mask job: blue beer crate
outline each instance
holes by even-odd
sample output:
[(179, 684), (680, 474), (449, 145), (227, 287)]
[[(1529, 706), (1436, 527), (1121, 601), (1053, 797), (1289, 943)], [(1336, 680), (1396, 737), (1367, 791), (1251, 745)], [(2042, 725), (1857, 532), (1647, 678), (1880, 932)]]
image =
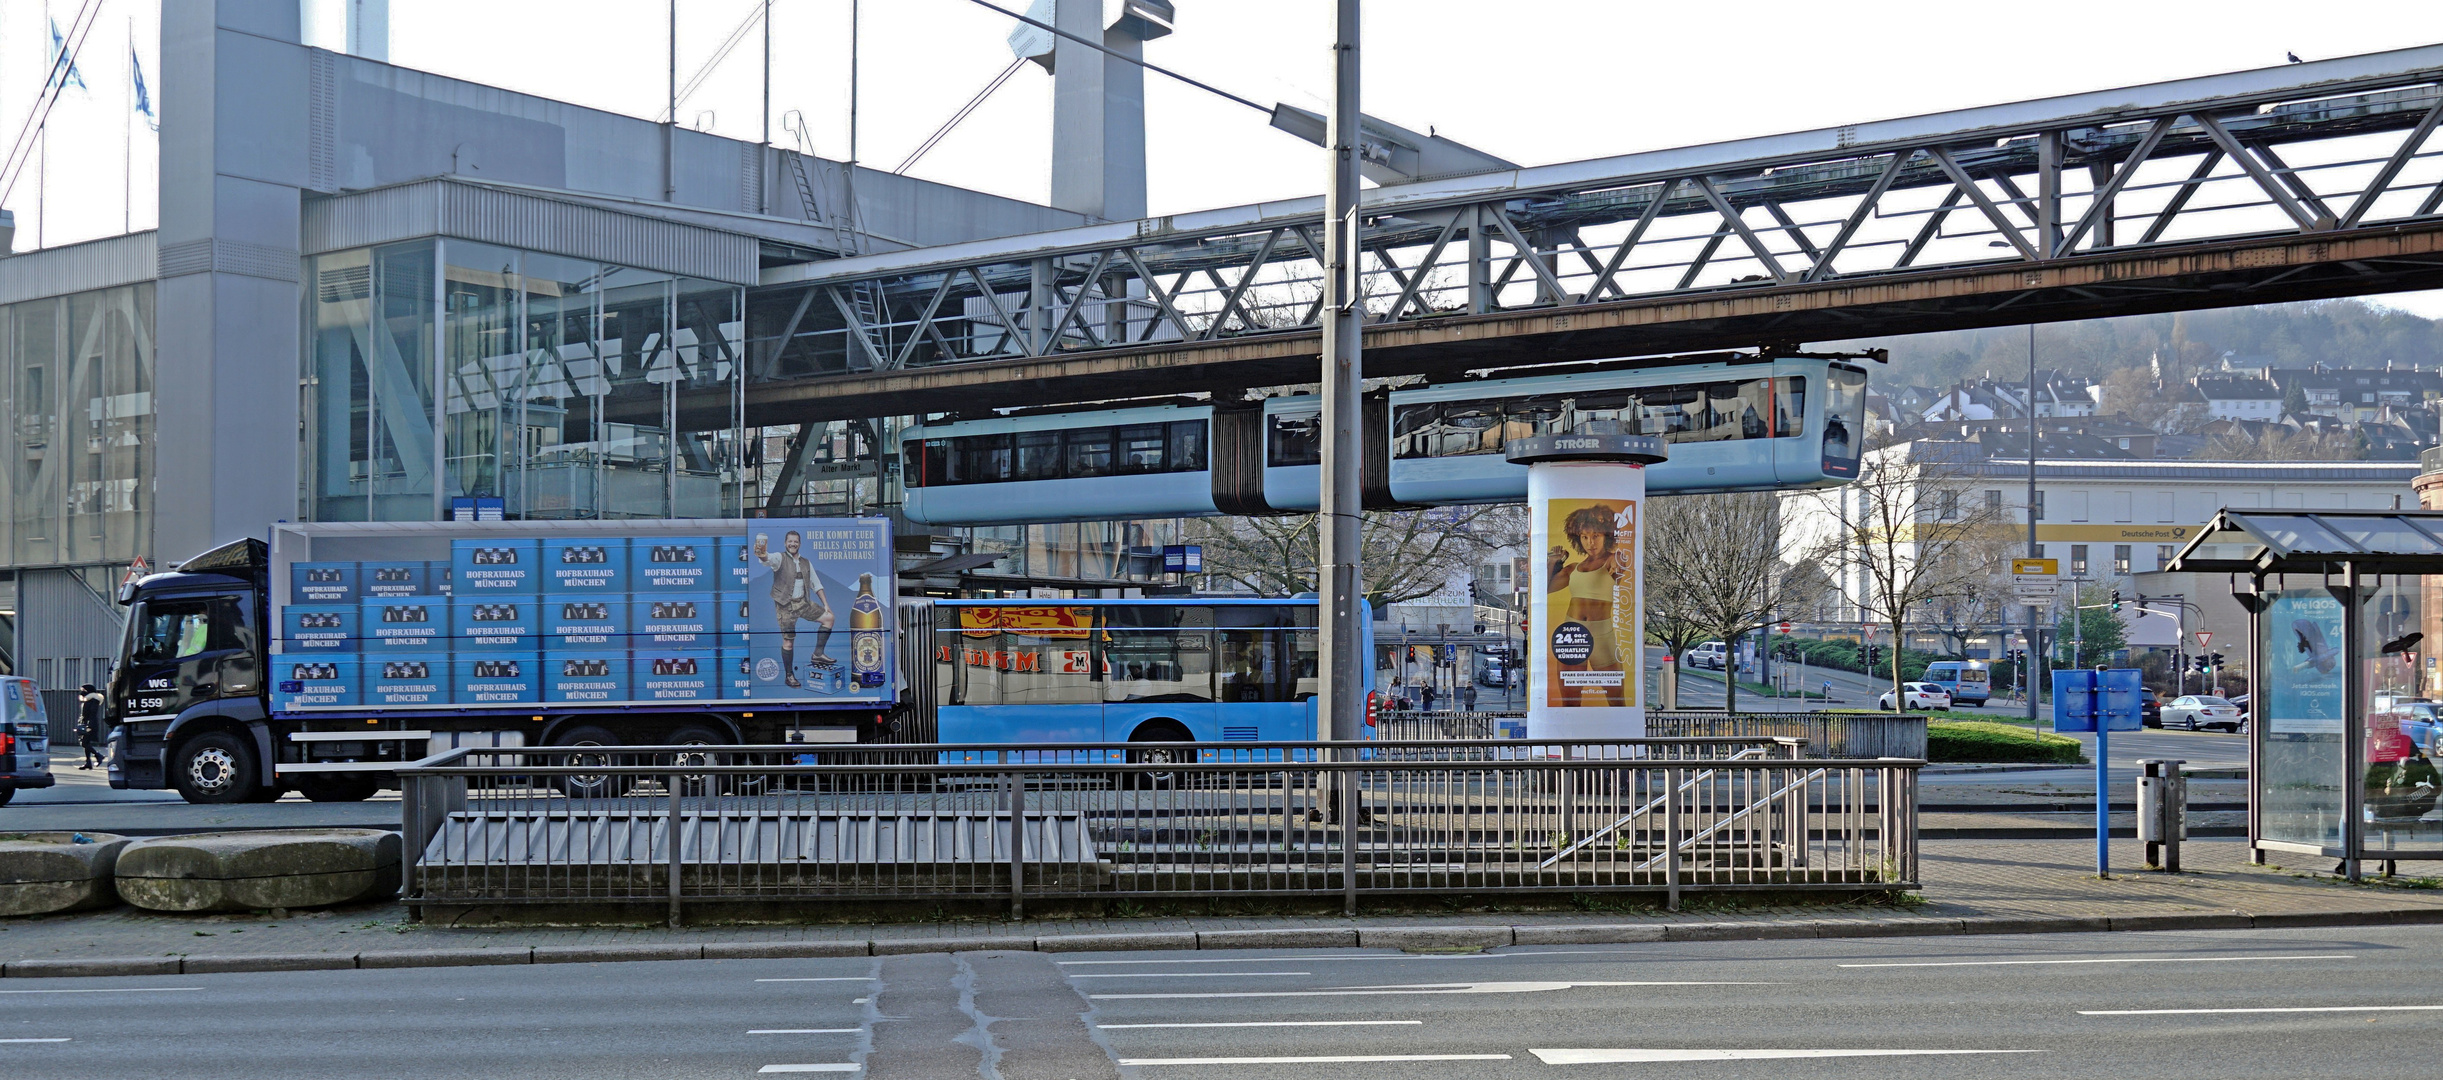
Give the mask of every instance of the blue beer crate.
[(580, 593), (546, 594), (541, 606), (544, 649), (552, 651), (625, 650), (628, 637), (627, 613), (629, 602), (625, 597), (588, 595)]
[(545, 702), (573, 704), (609, 704), (632, 700), (629, 690), (630, 659), (623, 648), (545, 652), (543, 656), (543, 691)]
[(479, 597), (454, 597), (449, 600), (454, 649), (461, 652), (537, 652), (540, 646), (543, 601), (534, 596), (514, 595), (496, 595)]
[(548, 593), (570, 592), (611, 596), (625, 595), (629, 588), (627, 539), (607, 537), (588, 540), (545, 540), (541, 542), (543, 590)]
[(460, 598), (499, 595), (533, 594), (540, 590), (540, 542), (532, 539), (508, 539), (452, 540), (450, 568), (452, 595)]
[(535, 703), (541, 700), (542, 666), (536, 653), (463, 654), (453, 661), (451, 672), (454, 703), (460, 705), (502, 705)]
[(359, 606), (354, 604), (324, 604), (320, 605), (293, 605), (282, 609), (281, 641), (286, 652), (354, 652), (360, 647), (358, 632), (361, 614)]
[(363, 704), (369, 706), (401, 706), (424, 707), (446, 706), (451, 703), (451, 683), (448, 656), (441, 654), (403, 654), (372, 656), (362, 660)]
[(368, 653), (383, 653), (400, 650), (445, 654), (449, 646), (448, 634), (450, 599), (443, 597), (408, 597), (404, 598), (367, 599), (361, 603), (358, 627), (363, 650)]
[(629, 541), (630, 592), (640, 596), (649, 593), (712, 593), (718, 590), (715, 541), (708, 537), (638, 537)]
[(351, 707), (359, 704), (360, 663), (355, 657), (334, 655), (317, 656), (283, 653), (271, 657), (272, 708), (276, 711), (315, 707)]

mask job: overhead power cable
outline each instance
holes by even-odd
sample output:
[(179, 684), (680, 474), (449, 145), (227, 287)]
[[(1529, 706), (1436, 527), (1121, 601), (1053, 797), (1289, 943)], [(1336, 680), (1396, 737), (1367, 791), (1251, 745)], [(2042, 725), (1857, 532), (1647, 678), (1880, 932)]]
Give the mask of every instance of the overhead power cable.
[(1012, 62), (892, 170), (893, 174), (903, 174), (947, 136), (959, 124), (970, 115), (991, 95), (1007, 82), (1028, 60), (1022, 57)]
[(1269, 115), (1274, 112), (1273, 108), (1218, 88), (1194, 78), (1135, 57), (1130, 57), (1096, 42), (1029, 17), (1000, 7), (985, 0), (969, 0), (975, 4), (1111, 56)]
[(47, 115), (65, 87), (67, 70), (72, 70), (101, 7), (102, 0), (85, 0), (72, 21), (63, 46), (50, 67), (41, 95), (31, 109), (12, 146), (4, 167), (0, 168), (0, 202), (5, 202), (32, 156), (39, 134), (47, 123)]

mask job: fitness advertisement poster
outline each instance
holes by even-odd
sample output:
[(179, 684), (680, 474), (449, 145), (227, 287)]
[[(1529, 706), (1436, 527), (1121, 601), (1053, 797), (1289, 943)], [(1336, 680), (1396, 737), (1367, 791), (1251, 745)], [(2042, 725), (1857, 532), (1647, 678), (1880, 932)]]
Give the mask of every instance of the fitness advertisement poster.
[(1622, 707), (1638, 704), (1639, 643), (1636, 628), (1638, 502), (1624, 499), (1551, 498), (1548, 502), (1547, 588), (1540, 602), (1545, 606), (1541, 625), (1550, 628), (1540, 647), (1545, 651), (1546, 701), (1551, 708)]

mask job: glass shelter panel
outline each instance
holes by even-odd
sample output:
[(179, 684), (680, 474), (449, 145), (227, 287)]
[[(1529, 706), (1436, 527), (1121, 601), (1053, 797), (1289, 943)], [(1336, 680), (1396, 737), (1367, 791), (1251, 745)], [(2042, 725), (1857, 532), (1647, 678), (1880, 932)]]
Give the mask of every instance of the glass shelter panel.
[(2272, 593), (2263, 617), (2265, 665), (2254, 709), (2264, 725), (2262, 750), (2263, 832), (2267, 840), (2338, 847), (2342, 838), (2344, 762), (2344, 679), (2348, 673), (2342, 650), (2343, 605), (2330, 591), (2315, 585)]

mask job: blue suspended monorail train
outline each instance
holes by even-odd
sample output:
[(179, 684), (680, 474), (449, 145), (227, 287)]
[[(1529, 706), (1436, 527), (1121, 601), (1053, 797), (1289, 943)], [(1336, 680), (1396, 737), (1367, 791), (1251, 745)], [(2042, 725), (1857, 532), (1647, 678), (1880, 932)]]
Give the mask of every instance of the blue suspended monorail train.
[[(1502, 457), (1508, 439), (1572, 431), (1589, 421), (1617, 421), (1623, 430), (1659, 436), (1670, 444), (1670, 460), (1647, 468), (1647, 491), (1656, 495), (1832, 486), (1856, 478), (1862, 445), (1867, 374), (1860, 366), (1824, 356), (1730, 357), (1705, 363), (1588, 370), (1522, 377), (1489, 377), (1369, 394), (1365, 401), (1364, 498), (1369, 509), (1522, 501), (1527, 471)], [(1320, 504), (1321, 398), (1301, 393), (1240, 404), (1180, 403), (944, 421), (911, 428), (904, 437), (905, 514), (919, 524), (976, 525), (1314, 511)]]

